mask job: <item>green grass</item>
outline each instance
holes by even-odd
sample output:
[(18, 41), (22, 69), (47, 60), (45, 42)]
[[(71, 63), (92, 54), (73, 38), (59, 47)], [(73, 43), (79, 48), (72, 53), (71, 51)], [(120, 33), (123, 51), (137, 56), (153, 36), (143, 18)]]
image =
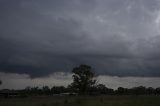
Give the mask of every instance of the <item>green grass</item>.
[(78, 97), (61, 97), (37, 98), (25, 98), (7, 99), (0, 99), (0, 106), (160, 106), (160, 96), (104, 96), (92, 97), (80, 96)]

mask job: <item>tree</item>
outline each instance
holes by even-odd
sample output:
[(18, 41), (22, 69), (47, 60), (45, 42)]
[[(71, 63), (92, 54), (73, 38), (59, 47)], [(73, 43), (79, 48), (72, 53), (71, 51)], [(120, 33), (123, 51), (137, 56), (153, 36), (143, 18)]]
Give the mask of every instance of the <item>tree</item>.
[(58, 94), (66, 92), (66, 88), (63, 86), (54, 86), (51, 88), (51, 92), (54, 94)]
[(118, 88), (116, 91), (119, 95), (127, 94), (128, 89), (127, 88), (119, 87)]
[(95, 78), (94, 80), (95, 75), (92, 71), (92, 70), (91, 66), (85, 65), (81, 65), (78, 67), (73, 68), (72, 73), (73, 73), (72, 78), (73, 76), (73, 83), (71, 83), (70, 87), (76, 91), (80, 94), (84, 94), (88, 93), (89, 89), (95, 85), (96, 81)]
[(43, 94), (48, 95), (50, 94), (50, 88), (47, 86), (43, 86), (42, 89)]

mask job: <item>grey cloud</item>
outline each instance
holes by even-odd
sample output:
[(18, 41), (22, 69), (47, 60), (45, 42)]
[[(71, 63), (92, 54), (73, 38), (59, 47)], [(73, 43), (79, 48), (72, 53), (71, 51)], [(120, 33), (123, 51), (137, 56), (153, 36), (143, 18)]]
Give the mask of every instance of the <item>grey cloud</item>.
[[(27, 86), (36, 87), (34, 86), (42, 87), (48, 85), (46, 86), (53, 87), (54, 85), (57, 86), (66, 86), (72, 82), (72, 75), (68, 73), (58, 72), (59, 73), (55, 73), (47, 77), (40, 78), (36, 78), (32, 79), (27, 75), (23, 74), (12, 74), (0, 73), (0, 77), (3, 82), (1, 86), (0, 85), (0, 89), (23, 89), (27, 87)], [(122, 87), (126, 87), (128, 88), (140, 86), (152, 87), (156, 88), (159, 87), (160, 81), (159, 83), (160, 78), (148, 77), (123, 77), (111, 76), (101, 75), (97, 77), (98, 82), (104, 84), (108, 87), (111, 88), (116, 89), (121, 86)]]
[(160, 2), (156, 0), (105, 0), (72, 0), (68, 1), (64, 0), (45, 0), (47, 1), (40, 0), (36, 1), (30, 0), (1, 0), (0, 3), (0, 49), (0, 72), (28, 74), (32, 77), (46, 76), (54, 72), (62, 71), (67, 72), (71, 71), (72, 68), (80, 64), (87, 64), (92, 65), (97, 74), (106, 74), (116, 76), (160, 76), (159, 58), (160, 49), (159, 48), (160, 35), (159, 28), (158, 17), (160, 17)]

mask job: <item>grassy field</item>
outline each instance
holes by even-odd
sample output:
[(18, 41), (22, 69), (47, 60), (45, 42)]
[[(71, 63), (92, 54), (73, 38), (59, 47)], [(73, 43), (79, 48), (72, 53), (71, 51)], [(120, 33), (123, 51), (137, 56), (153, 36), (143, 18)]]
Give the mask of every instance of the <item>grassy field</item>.
[(27, 98), (5, 99), (0, 99), (0, 106), (160, 106), (160, 96), (99, 96), (97, 97), (57, 97), (33, 98)]

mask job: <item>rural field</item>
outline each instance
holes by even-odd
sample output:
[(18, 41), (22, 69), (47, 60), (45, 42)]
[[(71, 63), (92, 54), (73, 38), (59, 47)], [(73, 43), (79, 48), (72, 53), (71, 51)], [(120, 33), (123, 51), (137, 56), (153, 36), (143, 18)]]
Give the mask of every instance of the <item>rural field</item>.
[(20, 98), (0, 99), (0, 106), (160, 106), (160, 96), (91, 96), (93, 97), (86, 96), (88, 97), (80, 96), (75, 97), (67, 96), (69, 97), (65, 96), (67, 97), (41, 97), (24, 98)]

